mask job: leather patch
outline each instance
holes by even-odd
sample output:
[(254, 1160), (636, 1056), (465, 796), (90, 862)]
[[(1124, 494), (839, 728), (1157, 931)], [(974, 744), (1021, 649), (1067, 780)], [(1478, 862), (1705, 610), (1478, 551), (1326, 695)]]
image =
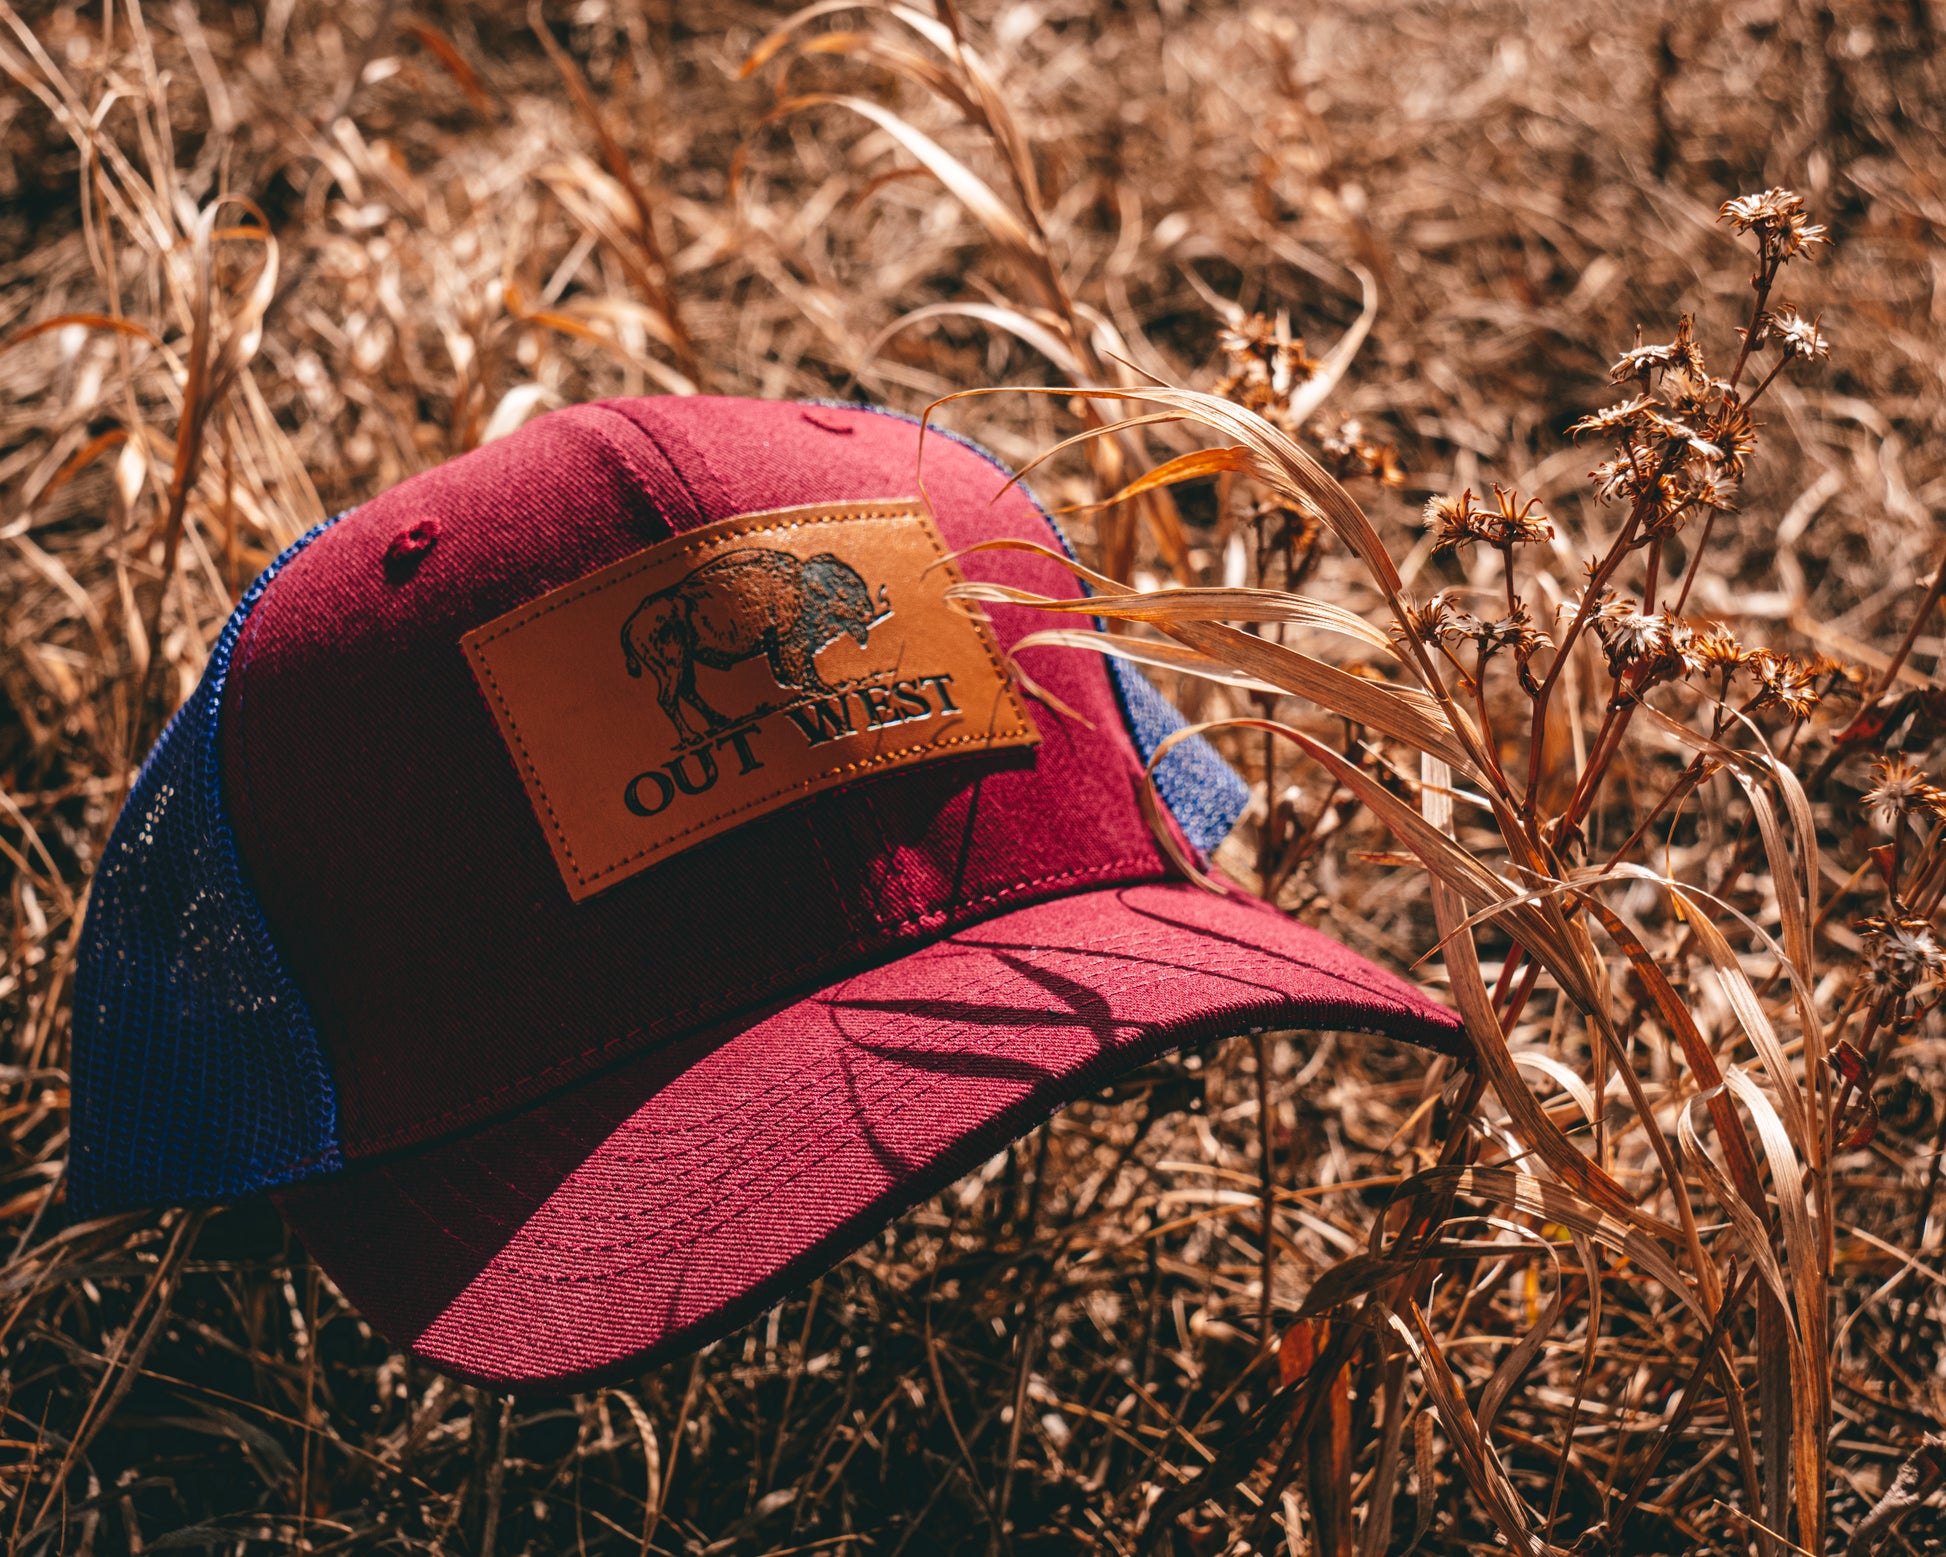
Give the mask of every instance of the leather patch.
[(1037, 741), (988, 629), (944, 597), (959, 576), (930, 517), (915, 501), (819, 505), (739, 516), (676, 537), (549, 593), (464, 635), (462, 645), (523, 779), (571, 897), (578, 901), (697, 843), (812, 794), (890, 770)]

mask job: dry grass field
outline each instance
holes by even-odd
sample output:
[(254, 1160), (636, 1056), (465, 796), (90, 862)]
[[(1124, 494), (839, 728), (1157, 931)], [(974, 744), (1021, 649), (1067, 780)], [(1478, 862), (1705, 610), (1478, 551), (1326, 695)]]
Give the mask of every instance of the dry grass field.
[[(1927, 1553), (1946, 1547), (1946, 949), (1946, 614), (1946, 65), (1930, 0), (1357, 1), (1337, 6), (1047, 0), (780, 9), (698, 0), (149, 0), (0, 4), (0, 1142), (0, 1533), (22, 1554), (195, 1550), (863, 1554)], [(598, 1395), (509, 1398), (452, 1383), (390, 1350), (335, 1293), (265, 1205), (169, 1209), (74, 1224), (64, 1206), (69, 994), (90, 873), (140, 757), (190, 689), (237, 594), (282, 547), (322, 518), (564, 403), (643, 392), (865, 398), (915, 412), (966, 389), (1032, 388), (949, 400), (932, 414), (1018, 464), (1085, 432), (1030, 477), (1104, 581), (1094, 607), (1258, 787), (1223, 869), (1460, 1008), (1477, 1056), (1464, 1066), (1357, 1035), (1248, 1037), (1162, 1062), (1058, 1118), (742, 1333)]]

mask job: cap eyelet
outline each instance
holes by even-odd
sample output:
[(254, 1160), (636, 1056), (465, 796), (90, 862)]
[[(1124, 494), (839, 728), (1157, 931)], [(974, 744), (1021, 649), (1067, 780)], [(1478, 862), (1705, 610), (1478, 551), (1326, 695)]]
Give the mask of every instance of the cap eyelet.
[(426, 555), (436, 543), (441, 530), (438, 519), (428, 517), (416, 520), (392, 539), (384, 555), (384, 571), (389, 581), (396, 584), (412, 578)]

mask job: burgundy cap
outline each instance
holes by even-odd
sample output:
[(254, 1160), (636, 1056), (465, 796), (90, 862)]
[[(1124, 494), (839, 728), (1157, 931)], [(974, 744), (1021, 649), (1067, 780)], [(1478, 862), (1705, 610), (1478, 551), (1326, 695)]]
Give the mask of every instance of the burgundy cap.
[[(665, 397), (575, 407), (402, 484), (318, 533), (246, 602), (223, 645), (207, 718), (241, 896), (282, 984), (227, 1003), (313, 1047), (298, 1081), (260, 1082), (242, 1045), (188, 1047), (204, 1090), (248, 1092), (213, 1136), (248, 1138), (232, 1162), (138, 1180), (179, 1195), (267, 1186), (314, 1256), (379, 1330), (443, 1370), (504, 1386), (586, 1384), (702, 1343), (747, 1318), (1068, 1101), (1179, 1044), (1264, 1028), (1359, 1029), (1456, 1049), (1457, 1019), (1406, 982), (1245, 896), (1218, 897), (1173, 876), (1138, 801), (1161, 699), (1093, 654), (1029, 650), (1038, 701), (1007, 676), (1008, 646), (1046, 622), (1026, 607), (994, 606), (985, 626), (942, 603), (957, 552), (991, 538), (1062, 544), (1038, 506), (970, 445), (929, 434), (921, 504), (913, 423), (860, 408)], [(100, 1204), (138, 1193), (116, 1179), (157, 1093), (154, 1030), (139, 1042), (148, 1082), (123, 1084), (136, 998), (115, 959), (138, 932), (132, 910), (103, 907), (90, 925), (77, 1172)], [(183, 788), (146, 776), (114, 843), (104, 902), (136, 902), (157, 869), (140, 854)], [(1215, 841), (1197, 794), (1236, 785), (1208, 752), (1185, 754), (1170, 799), (1187, 848)], [(961, 555), (962, 575), (1070, 597), (1074, 581), (1054, 562), (1014, 551)]]

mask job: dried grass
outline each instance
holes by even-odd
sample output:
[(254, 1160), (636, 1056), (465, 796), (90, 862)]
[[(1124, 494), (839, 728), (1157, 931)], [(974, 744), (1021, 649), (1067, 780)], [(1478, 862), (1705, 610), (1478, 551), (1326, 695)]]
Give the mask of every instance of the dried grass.
[[(7, 647), (0, 659), (0, 840), (11, 874), (0, 991), (2, 1528), (23, 1552), (219, 1547), (710, 1552), (1143, 1551), (1927, 1551), (1941, 1542), (1946, 1106), (1935, 921), (1946, 886), (1937, 510), (1946, 497), (1939, 180), (1946, 87), (1927, 7), (1379, 5), (1314, 16), (1020, 5), (977, 17), (819, 5), (791, 17), (721, 6), (421, 9), (285, 1), (218, 9), (0, 12), (0, 455)], [(1260, 787), (1224, 867), (1365, 951), (1446, 981), (1480, 1052), (1464, 1069), (1362, 1038), (1276, 1035), (1162, 1063), (1057, 1120), (737, 1338), (600, 1396), (511, 1401), (445, 1383), (374, 1339), (261, 1206), (63, 1223), (66, 1001), (89, 869), (141, 752), (189, 688), (239, 587), (312, 521), (559, 403), (624, 392), (867, 393), (905, 407), (1053, 374), (1061, 392), (952, 400), (937, 411), (1023, 464), (1078, 428), (1080, 441), (1033, 473), (1098, 571), (1112, 637), (1058, 617), (1023, 658), (1087, 648), (1139, 658), (1212, 722)], [(1783, 184), (1800, 189), (1831, 253), (1750, 293), (1755, 239), (1789, 212), (1715, 220), (1720, 201)], [(1616, 434), (1628, 441), (1605, 504), (1582, 479)], [(1732, 448), (1760, 382), (1760, 448)], [(1571, 434), (1618, 393), (1641, 404)]]

